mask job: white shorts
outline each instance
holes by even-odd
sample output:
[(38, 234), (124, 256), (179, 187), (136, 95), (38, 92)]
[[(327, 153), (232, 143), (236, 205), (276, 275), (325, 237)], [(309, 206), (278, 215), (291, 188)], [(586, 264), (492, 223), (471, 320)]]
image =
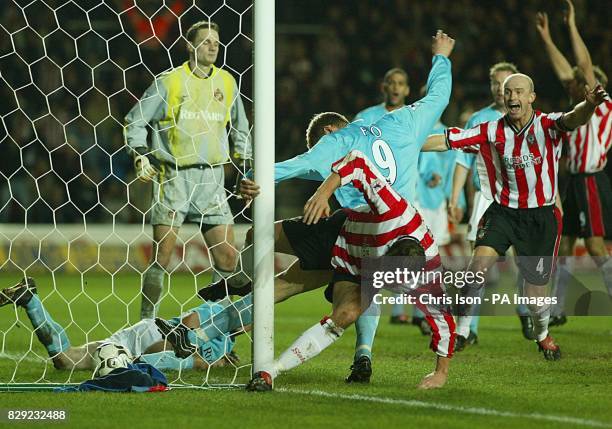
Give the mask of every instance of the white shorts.
[(102, 342), (110, 342), (122, 345), (129, 350), (133, 357), (137, 357), (141, 355), (152, 345), (163, 340), (162, 336), (157, 327), (153, 319), (144, 319), (127, 328), (118, 331)]
[(438, 246), (443, 246), (449, 243), (451, 239), (448, 226), (448, 218), (446, 202), (445, 202), (437, 209), (427, 209), (420, 206), (416, 207), (429, 228)]
[(476, 191), (474, 195), (473, 209), (470, 218), (468, 226), (468, 230), (466, 238), (469, 241), (475, 242), (479, 222), (482, 217), (487, 209), (491, 205), (492, 201), (484, 196), (481, 191)]

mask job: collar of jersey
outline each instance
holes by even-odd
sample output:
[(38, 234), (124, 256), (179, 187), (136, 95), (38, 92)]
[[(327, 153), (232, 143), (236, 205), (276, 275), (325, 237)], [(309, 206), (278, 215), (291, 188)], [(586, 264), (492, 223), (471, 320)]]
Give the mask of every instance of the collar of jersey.
[(217, 71), (217, 69), (213, 63), (211, 66), (211, 71), (209, 75), (205, 77), (200, 77), (195, 74), (190, 68), (189, 65), (189, 61), (183, 62), (183, 66), (187, 74), (197, 79), (199, 79), (203, 80), (208, 79), (215, 75)]
[(504, 115), (504, 119), (505, 121), (510, 127), (514, 132), (515, 134), (519, 135), (521, 134), (530, 127), (533, 122), (535, 118), (536, 114), (535, 110), (532, 110), (532, 115), (530, 119), (526, 125), (521, 129), (519, 130), (510, 122), (508, 118), (508, 114)]

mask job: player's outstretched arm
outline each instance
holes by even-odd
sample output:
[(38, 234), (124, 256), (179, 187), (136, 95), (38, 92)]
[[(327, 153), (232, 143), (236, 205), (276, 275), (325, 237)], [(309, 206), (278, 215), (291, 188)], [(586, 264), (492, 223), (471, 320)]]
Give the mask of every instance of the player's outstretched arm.
[(421, 149), (422, 152), (439, 152), (446, 151), (449, 149), (446, 143), (445, 134), (434, 134), (428, 136), (424, 144)]
[(450, 196), (447, 208), (449, 220), (454, 223), (458, 223), (463, 216), (463, 210), (458, 207), (459, 203), (459, 198), (466, 183), (469, 171), (463, 164), (456, 162), (452, 182), (451, 196)]
[(584, 125), (589, 121), (597, 106), (603, 102), (608, 96), (602, 86), (598, 85), (591, 90), (587, 84), (585, 94), (585, 100), (575, 106), (573, 110), (564, 114), (562, 118), (562, 122), (565, 127), (572, 130)]
[(538, 12), (536, 15), (536, 27), (538, 32), (544, 43), (546, 51), (555, 73), (559, 79), (564, 85), (571, 81), (573, 77), (572, 67), (565, 57), (557, 47), (553, 41), (550, 33), (548, 15), (542, 12)]
[(332, 173), (319, 187), (305, 205), (304, 210), (303, 222), (308, 225), (315, 224), (323, 217), (328, 217), (330, 214), (329, 200), (337, 188), (338, 189), (341, 185), (341, 180), (340, 175), (336, 173)]
[(592, 87), (595, 87), (597, 83), (593, 69), (593, 66), (590, 54), (578, 30), (575, 20), (575, 11), (574, 6), (571, 0), (565, 0), (567, 7), (564, 18), (569, 31), (571, 43), (577, 65), (584, 75), (587, 84)]
[(432, 36), (432, 55), (442, 55), (448, 58), (452, 52), (455, 44), (455, 40), (449, 36), (442, 30), (438, 29), (435, 36)]

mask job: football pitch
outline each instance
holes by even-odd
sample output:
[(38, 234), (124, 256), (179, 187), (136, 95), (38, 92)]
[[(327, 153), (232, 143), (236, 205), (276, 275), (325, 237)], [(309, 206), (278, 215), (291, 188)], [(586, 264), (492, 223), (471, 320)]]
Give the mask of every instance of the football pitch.
[[(517, 317), (482, 317), (480, 328), (480, 344), (457, 354), (453, 360), (449, 381), (442, 390), (420, 391), (414, 389), (421, 377), (433, 369), (433, 355), (428, 349), (429, 340), (411, 326), (390, 325), (383, 314), (374, 347), (373, 376), (370, 385), (346, 385), (343, 380), (351, 363), (355, 337), (353, 328), (319, 357), (278, 378), (273, 393), (248, 393), (239, 389), (219, 390), (176, 389), (161, 393), (137, 394), (28, 392), (24, 393), (0, 393), (0, 409), (63, 409), (68, 411), (68, 419), (51, 427), (81, 427), (104, 428), (131, 427), (274, 427), (325, 428), (369, 427), (474, 428), (480, 427), (517, 428), (612, 427), (612, 411), (609, 398), (612, 391), (612, 317), (571, 317), (567, 325), (550, 329), (562, 348), (563, 360), (556, 362), (545, 361), (534, 343), (523, 340)], [(104, 338), (120, 327), (137, 321), (139, 305), (139, 277), (135, 275), (116, 275), (112, 285), (109, 276), (86, 274), (82, 282), (80, 276), (56, 275), (56, 292), (50, 276), (36, 276), (40, 295), (52, 316), (65, 327), (73, 345)], [(90, 371), (60, 372), (44, 361), (46, 350), (32, 337), (25, 311), (6, 306), (0, 309), (0, 382), (80, 382), (90, 377)], [(276, 306), (275, 347), (278, 355), (302, 332), (331, 310), (319, 291), (314, 291)], [(172, 277), (170, 292), (163, 301), (159, 315), (171, 317), (198, 304), (193, 296), (196, 286), (192, 276), (179, 274)], [(217, 383), (245, 382), (249, 379), (250, 342), (248, 336), (238, 338), (236, 350), (245, 365), (241, 368), (213, 368), (207, 380)], [(169, 380), (201, 385), (206, 377), (204, 372), (183, 373), (168, 373)], [(0, 277), (2, 288), (19, 280), (17, 274), (2, 273)], [(32, 423), (32, 427), (47, 427), (50, 423)], [(504, 278), (508, 291), (513, 280)], [(28, 423), (14, 424), (26, 428)]]

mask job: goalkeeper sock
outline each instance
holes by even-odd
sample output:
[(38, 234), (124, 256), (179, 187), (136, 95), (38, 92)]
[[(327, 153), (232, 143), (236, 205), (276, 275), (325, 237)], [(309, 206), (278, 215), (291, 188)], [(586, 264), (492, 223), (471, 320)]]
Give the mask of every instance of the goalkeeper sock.
[(373, 302), (368, 309), (359, 317), (355, 323), (356, 331), (356, 340), (354, 360), (356, 360), (363, 356), (367, 356), (371, 361), (372, 357), (372, 350), (373, 344), (380, 318), (380, 307)]
[[(207, 342), (223, 335), (228, 335), (235, 331), (240, 330), (245, 326), (252, 323), (252, 292), (244, 297), (234, 302), (229, 303), (221, 312), (215, 314), (207, 320), (200, 320), (200, 327), (193, 330), (195, 336), (201, 340)], [(208, 302), (201, 305), (209, 306)]]
[(457, 319), (456, 330), (456, 334), (466, 338), (469, 336), (471, 322), (473, 317), (471, 316), (458, 316)]
[(299, 365), (316, 356), (322, 351), (339, 339), (343, 335), (344, 329), (337, 327), (333, 321), (326, 316), (323, 320), (307, 330), (275, 361), (272, 370), (272, 378), (276, 378), (281, 372), (287, 371)]
[(152, 263), (145, 272), (142, 286), (141, 319), (151, 319), (155, 317), (157, 313), (159, 304), (159, 300), (163, 290), (164, 282), (164, 275), (165, 271), (158, 263)]
[(162, 352), (146, 354), (140, 356), (139, 360), (151, 365), (160, 370), (181, 370), (192, 369), (194, 365), (194, 357), (193, 355), (183, 359), (176, 357), (173, 351), (162, 351)]
[(64, 328), (52, 319), (51, 315), (47, 312), (37, 294), (34, 294), (25, 307), (29, 319), (39, 340), (47, 350), (48, 354), (52, 357), (70, 348), (70, 342)]

